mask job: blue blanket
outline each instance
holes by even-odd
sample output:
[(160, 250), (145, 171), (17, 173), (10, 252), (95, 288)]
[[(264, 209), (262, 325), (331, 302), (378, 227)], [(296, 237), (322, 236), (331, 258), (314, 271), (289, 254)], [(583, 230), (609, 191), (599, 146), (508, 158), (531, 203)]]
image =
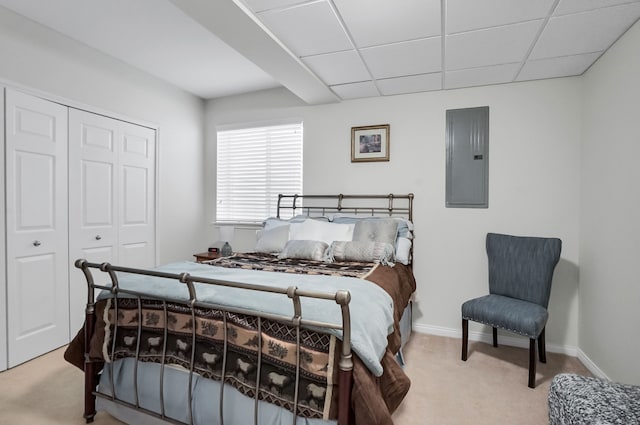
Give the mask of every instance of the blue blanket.
[[(165, 265), (154, 269), (159, 271), (178, 274), (186, 272), (193, 276), (258, 285), (286, 288), (290, 286), (295, 286), (301, 289), (333, 293), (339, 290), (348, 290), (351, 295), (350, 309), (352, 330), (351, 335), (352, 349), (375, 376), (381, 376), (383, 372), (381, 361), (387, 347), (387, 337), (393, 330), (393, 301), (385, 291), (374, 283), (358, 278), (315, 275), (308, 275), (225, 268), (185, 261)], [(293, 304), (286, 295), (262, 292), (205, 284), (195, 284), (197, 299), (200, 301), (253, 310), (260, 312), (293, 316)], [(187, 286), (175, 280), (139, 275), (118, 273), (119, 287), (159, 297), (168, 297), (180, 300), (189, 300)], [(341, 325), (341, 307), (332, 300), (309, 299), (305, 297), (301, 299), (302, 317), (307, 320), (321, 321)], [(341, 340), (342, 332), (338, 330), (327, 330)], [(109, 292), (102, 292), (101, 297), (108, 296)]]

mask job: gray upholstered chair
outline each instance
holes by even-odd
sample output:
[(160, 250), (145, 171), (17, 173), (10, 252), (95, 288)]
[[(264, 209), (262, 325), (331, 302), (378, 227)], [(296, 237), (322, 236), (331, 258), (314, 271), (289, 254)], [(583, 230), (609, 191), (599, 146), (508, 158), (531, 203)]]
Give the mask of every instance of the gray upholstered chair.
[(468, 341), (468, 320), (489, 325), (493, 327), (493, 346), (497, 347), (497, 328), (502, 329), (529, 337), (529, 388), (535, 388), (536, 358), (535, 354), (537, 338), (540, 363), (546, 363), (545, 328), (548, 317), (547, 309), (550, 295), (553, 273), (561, 254), (561, 240), (556, 238), (523, 237), (489, 233), (486, 238), (486, 247), (489, 269), (489, 295), (469, 300), (462, 304), (462, 360), (467, 361)]

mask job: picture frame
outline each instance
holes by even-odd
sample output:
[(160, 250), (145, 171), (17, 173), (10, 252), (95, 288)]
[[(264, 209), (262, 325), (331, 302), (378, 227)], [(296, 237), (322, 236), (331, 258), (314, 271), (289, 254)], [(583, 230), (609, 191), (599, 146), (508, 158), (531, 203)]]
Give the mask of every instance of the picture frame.
[(375, 125), (355, 127), (351, 127), (351, 162), (362, 162), (385, 161), (389, 161), (390, 157), (389, 153), (390, 143), (390, 124), (384, 124), (382, 125)]

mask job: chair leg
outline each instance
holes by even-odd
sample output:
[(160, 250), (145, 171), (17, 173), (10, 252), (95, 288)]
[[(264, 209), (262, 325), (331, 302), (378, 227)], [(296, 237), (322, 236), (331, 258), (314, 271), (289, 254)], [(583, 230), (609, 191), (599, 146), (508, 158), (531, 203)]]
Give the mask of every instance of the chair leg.
[(462, 361), (466, 361), (467, 359), (468, 343), (468, 320), (466, 319), (462, 319)]
[(494, 326), (492, 330), (493, 332), (493, 347), (498, 347), (497, 330), (496, 326), (495, 328)]
[(536, 338), (530, 338), (529, 359), (529, 375), (528, 386), (531, 388), (535, 388), (536, 363), (536, 357), (535, 353), (536, 349)]
[(538, 338), (538, 343), (539, 359), (541, 363), (546, 363), (546, 355), (545, 334), (545, 329), (544, 327), (541, 333)]

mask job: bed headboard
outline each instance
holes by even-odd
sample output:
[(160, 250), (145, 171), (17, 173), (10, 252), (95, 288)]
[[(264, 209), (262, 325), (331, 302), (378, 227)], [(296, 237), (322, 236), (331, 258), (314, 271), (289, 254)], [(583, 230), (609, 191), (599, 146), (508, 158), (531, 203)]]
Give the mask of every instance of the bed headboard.
[(280, 218), (281, 212), (291, 211), (291, 215), (302, 214), (310, 216), (322, 216), (337, 213), (343, 213), (359, 215), (400, 217), (413, 221), (413, 193), (406, 194), (357, 195), (340, 194), (334, 195), (290, 195), (278, 194), (277, 217)]

